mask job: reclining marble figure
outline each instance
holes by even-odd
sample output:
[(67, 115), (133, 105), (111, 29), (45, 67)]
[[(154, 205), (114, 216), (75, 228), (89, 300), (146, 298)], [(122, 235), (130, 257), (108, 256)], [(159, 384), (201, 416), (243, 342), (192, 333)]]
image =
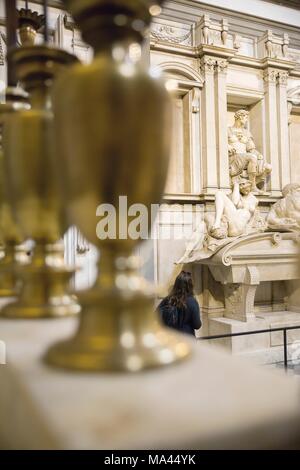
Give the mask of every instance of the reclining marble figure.
[(222, 189), (216, 193), (215, 200), (215, 215), (208, 213), (205, 216), (205, 224), (196, 228), (187, 244), (185, 252), (181, 259), (176, 263), (189, 263), (198, 260), (208, 258), (219, 248), (240, 236), (262, 231), (266, 228), (265, 222), (261, 216), (258, 209), (258, 200), (252, 192), (250, 180), (239, 178), (234, 182), (232, 193), (228, 196)]
[(252, 222), (257, 211), (258, 201), (257, 199), (251, 191), (252, 187), (251, 182), (245, 179), (240, 179), (240, 181), (236, 181), (233, 186), (233, 190), (230, 196), (228, 196), (221, 190), (216, 193), (215, 200), (215, 219), (213, 224), (209, 231), (210, 235), (214, 238), (219, 239), (230, 237), (236, 237), (248, 233), (247, 228), (252, 226), (251, 222)]
[(300, 184), (296, 183), (292, 183), (285, 186), (282, 191), (283, 195), (283, 198), (277, 201), (271, 208), (266, 220), (267, 224), (270, 229), (281, 230), (300, 230)]

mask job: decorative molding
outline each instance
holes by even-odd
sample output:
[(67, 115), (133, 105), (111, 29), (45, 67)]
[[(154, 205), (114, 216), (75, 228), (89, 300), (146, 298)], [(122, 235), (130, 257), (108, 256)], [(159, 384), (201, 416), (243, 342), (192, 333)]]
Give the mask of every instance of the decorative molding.
[(204, 14), (201, 18), (195, 25), (195, 39), (197, 45), (203, 44), (208, 45), (227, 46), (228, 32), (228, 19), (223, 19), (219, 22), (212, 21), (208, 14)]
[(153, 38), (155, 42), (168, 42), (174, 45), (182, 44), (183, 45), (192, 46), (192, 28), (190, 28), (188, 32), (184, 34), (180, 35), (176, 35), (176, 29), (178, 30), (179, 28), (172, 27), (172, 26), (164, 24), (163, 25), (154, 23), (153, 27), (150, 32), (151, 38)]
[(210, 73), (214, 73), (214, 71), (216, 63), (216, 59), (212, 57), (203, 56), (200, 62), (200, 68), (203, 74)]
[(217, 59), (216, 62), (215, 70), (220, 73), (226, 73), (227, 71), (228, 65), (228, 61), (224, 59)]
[(168, 18), (168, 20), (178, 21), (178, 19), (184, 15), (184, 20), (186, 24), (194, 24), (195, 18), (200, 17), (205, 13), (213, 16), (214, 21), (221, 21), (226, 18), (230, 23), (230, 32), (232, 33), (259, 39), (267, 29), (273, 29), (278, 34), (288, 33), (291, 47), (300, 48), (299, 28), (291, 25), (257, 16), (254, 11), (252, 15), (239, 12), (233, 9), (227, 9), (211, 5), (198, 4), (189, 0), (170, 0), (163, 9), (163, 18)]
[(278, 72), (277, 70), (267, 69), (263, 71), (263, 78), (266, 83), (272, 83), (276, 84), (277, 76), (278, 76)]
[(278, 74), (277, 80), (279, 85), (286, 86), (288, 81), (289, 73), (284, 71), (280, 71)]
[(200, 86), (202, 86), (204, 82), (202, 75), (195, 69), (181, 62), (173, 61), (168, 61), (166, 62), (162, 62), (155, 66), (154, 69), (155, 71), (157, 69), (161, 71), (165, 74), (169, 74), (184, 78), (188, 80), (196, 83)]
[(282, 37), (273, 34), (273, 31), (269, 28), (258, 41), (258, 52), (260, 57), (262, 58), (266, 57), (276, 59), (288, 59), (289, 42), (289, 37), (287, 33), (283, 33)]

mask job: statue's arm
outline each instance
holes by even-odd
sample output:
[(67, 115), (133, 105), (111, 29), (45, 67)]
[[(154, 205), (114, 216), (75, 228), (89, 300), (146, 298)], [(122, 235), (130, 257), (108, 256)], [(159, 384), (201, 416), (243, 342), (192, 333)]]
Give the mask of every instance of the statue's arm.
[(228, 152), (230, 156), (234, 154), (235, 153), (235, 149), (233, 145), (232, 144), (232, 138), (233, 134), (231, 129), (229, 126), (228, 131)]
[(233, 189), (231, 199), (233, 203), (236, 207), (238, 207), (241, 200), (240, 190), (239, 189), (239, 183), (237, 182), (235, 182), (233, 186)]
[(287, 211), (286, 212), (285, 202), (286, 201), (282, 200), (278, 203), (275, 203), (273, 207), (271, 207), (270, 211), (267, 217), (267, 221), (268, 225), (272, 227), (285, 226), (287, 227), (296, 225), (296, 223), (294, 219), (290, 217)]
[(247, 152), (248, 152), (252, 150), (256, 150), (256, 146), (252, 135), (248, 130), (247, 137), (248, 137), (247, 146)]

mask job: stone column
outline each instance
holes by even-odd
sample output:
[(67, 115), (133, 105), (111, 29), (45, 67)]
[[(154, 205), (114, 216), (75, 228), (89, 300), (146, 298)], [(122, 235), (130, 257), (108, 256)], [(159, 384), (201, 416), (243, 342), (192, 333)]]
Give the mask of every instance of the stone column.
[(281, 195), (281, 169), (279, 163), (278, 140), (277, 125), (278, 127), (277, 114), (277, 100), (276, 83), (278, 72), (276, 69), (267, 68), (264, 72), (265, 94), (265, 101), (266, 133), (266, 149), (267, 153), (266, 157), (272, 166), (271, 181), (271, 190), (274, 195)]
[(229, 163), (228, 154), (228, 134), (227, 130), (228, 126), (227, 111), (227, 96), (226, 87), (228, 62), (224, 59), (216, 59), (215, 76), (215, 94), (216, 126), (216, 137), (217, 159), (218, 181), (218, 185), (220, 189), (230, 189)]
[(202, 120), (202, 153), (203, 189), (205, 194), (206, 193), (214, 194), (218, 188), (218, 169), (216, 143), (216, 127), (215, 129), (216, 118), (214, 85), (214, 73), (216, 58), (204, 55), (201, 60), (201, 69), (205, 82), (202, 91), (201, 122)]
[(201, 88), (195, 87), (189, 92), (191, 103), (190, 124), (191, 158), (190, 162), (191, 170), (191, 180), (190, 187), (192, 193), (199, 194), (202, 188), (201, 185), (201, 164), (199, 156), (201, 153), (200, 145), (201, 139), (200, 134), (201, 130), (200, 119), (200, 110)]
[(279, 158), (279, 162), (281, 181), (281, 189), (287, 184), (291, 182), (290, 156), (289, 147), (289, 131), (287, 99), (287, 86), (288, 72), (282, 71), (278, 73), (277, 82), (278, 124), (278, 138)]

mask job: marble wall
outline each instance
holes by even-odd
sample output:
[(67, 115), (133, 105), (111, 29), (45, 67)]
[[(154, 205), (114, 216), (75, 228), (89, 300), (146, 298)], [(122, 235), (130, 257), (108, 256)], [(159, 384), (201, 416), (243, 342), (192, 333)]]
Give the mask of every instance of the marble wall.
[[(249, 129), (253, 135), (257, 148), (272, 166), (273, 171), (267, 185), (267, 191), (260, 199), (261, 212), (267, 214), (270, 205), (280, 197), (282, 188), (290, 181), (300, 181), (300, 172), (298, 147), (300, 143), (300, 116), (298, 100), (300, 91), (300, 35), (291, 24), (291, 9), (282, 10), (281, 24), (272, 22), (279, 11), (269, 4), (269, 14), (260, 20), (244, 14), (243, 8), (232, 13), (217, 8), (177, 1), (167, 5), (161, 17), (157, 19), (152, 29), (150, 44), (152, 66), (162, 69), (166, 76), (178, 80), (178, 95), (175, 101), (175, 124), (171, 162), (165, 198), (171, 212), (174, 204), (193, 205), (194, 216), (213, 210), (213, 199), (217, 188), (230, 192), (227, 149), (227, 127), (233, 123), (234, 112), (242, 107), (250, 112)], [(176, 274), (175, 260), (181, 256), (185, 248), (185, 240), (173, 240), (171, 249), (166, 250), (166, 241), (157, 240), (154, 252), (155, 281), (168, 285), (170, 273)], [(285, 289), (275, 289), (269, 282), (261, 285), (256, 297), (256, 304), (263, 309), (282, 308)], [(212, 302), (217, 302), (222, 310), (222, 299), (215, 300), (213, 292), (218, 291), (207, 271), (196, 275), (201, 281), (198, 287), (198, 298), (204, 310)], [(281, 292), (278, 299), (274, 297), (274, 291)], [(190, 228), (198, 224), (194, 220)]]
[[(280, 197), (283, 186), (292, 181), (300, 181), (299, 151), (300, 147), (300, 11), (257, 0), (255, 9), (241, 0), (234, 2), (234, 12), (231, 2), (200, 1), (174, 0), (167, 2), (161, 16), (155, 20), (144, 46), (144, 56), (151, 66), (177, 82), (177, 95), (174, 99), (174, 123), (170, 169), (165, 190), (164, 204), (156, 220), (156, 231), (158, 235), (168, 227), (184, 227), (183, 239), (169, 240), (151, 240), (140, 247), (139, 252), (145, 259), (144, 273), (148, 279), (164, 286), (165, 293), (178, 268), (174, 263), (183, 253), (188, 239), (194, 228), (202, 223), (205, 212), (213, 211), (214, 193), (221, 188), (230, 193), (227, 146), (227, 126), (232, 124), (234, 112), (242, 107), (250, 112), (249, 126), (258, 149), (273, 167), (266, 194), (259, 197), (262, 213), (267, 213), (269, 206)], [(59, 1), (49, 1), (51, 6), (49, 15), (52, 41), (79, 56), (84, 62), (88, 62), (92, 55), (91, 49), (83, 42), (70, 16), (65, 14)], [(65, 236), (67, 261), (84, 266), (84, 271), (76, 275), (75, 286), (80, 289), (92, 283), (95, 270), (94, 265), (96, 254), (92, 247), (86, 247), (75, 228)], [(211, 295), (211, 291), (218, 292), (208, 272), (201, 272), (197, 279), (198, 298), (202, 306), (216, 301), (222, 311), (222, 301), (217, 294)], [(0, 88), (5, 86), (5, 53), (4, 0), (0, 4)], [(274, 288), (269, 285), (261, 286), (257, 296), (257, 304), (272, 305)], [(41, 11), (40, 1), (29, 2), (30, 7)], [(24, 2), (18, 1), (19, 6), (24, 8)]]

